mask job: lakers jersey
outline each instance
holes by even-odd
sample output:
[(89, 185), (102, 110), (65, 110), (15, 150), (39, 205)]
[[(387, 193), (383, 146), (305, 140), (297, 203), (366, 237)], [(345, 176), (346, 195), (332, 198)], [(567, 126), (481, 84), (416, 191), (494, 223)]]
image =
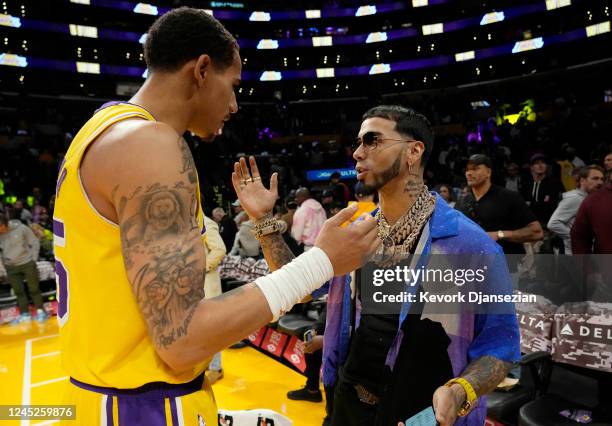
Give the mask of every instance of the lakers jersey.
[[(203, 371), (206, 363), (197, 366), (190, 371), (177, 375), (158, 357), (128, 280), (122, 255), (119, 226), (99, 214), (89, 200), (81, 182), (79, 170), (84, 153), (100, 134), (114, 124), (127, 119), (156, 120), (140, 106), (124, 103), (115, 103), (97, 111), (74, 138), (68, 150), (57, 181), (53, 222), (58, 292), (58, 318), (60, 325), (61, 355), (63, 367), (72, 378), (89, 385), (125, 389), (132, 389), (151, 382), (182, 383), (191, 381)], [(198, 200), (197, 217), (203, 236), (205, 231), (201, 206)], [(197, 200), (201, 199), (197, 185)]]

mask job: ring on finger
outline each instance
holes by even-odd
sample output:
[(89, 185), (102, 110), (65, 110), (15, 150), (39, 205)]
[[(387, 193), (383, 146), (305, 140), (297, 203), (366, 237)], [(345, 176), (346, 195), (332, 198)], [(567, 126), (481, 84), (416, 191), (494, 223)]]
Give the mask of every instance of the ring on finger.
[(261, 180), (261, 177), (260, 176), (256, 176), (252, 178), (252, 182), (253, 181)]
[(254, 179), (250, 177), (246, 179), (245, 182), (248, 183), (254, 182)]

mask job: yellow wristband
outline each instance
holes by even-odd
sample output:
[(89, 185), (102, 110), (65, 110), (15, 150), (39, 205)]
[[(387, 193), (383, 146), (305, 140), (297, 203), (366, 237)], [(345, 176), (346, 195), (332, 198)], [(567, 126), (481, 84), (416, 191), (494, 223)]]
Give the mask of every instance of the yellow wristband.
[(450, 387), (454, 384), (458, 384), (462, 386), (466, 394), (466, 401), (459, 411), (458, 415), (462, 417), (466, 415), (474, 404), (477, 399), (476, 393), (472, 385), (466, 380), (462, 378), (458, 377), (459, 378), (454, 378), (449, 381), (443, 386)]

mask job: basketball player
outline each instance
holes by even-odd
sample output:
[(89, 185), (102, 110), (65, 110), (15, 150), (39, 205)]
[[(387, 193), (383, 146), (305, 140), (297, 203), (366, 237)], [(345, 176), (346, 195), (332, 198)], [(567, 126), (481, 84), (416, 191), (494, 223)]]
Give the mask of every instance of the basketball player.
[[(312, 250), (270, 275), (217, 298), (204, 299), (202, 281), (205, 274), (204, 229), (197, 172), (190, 152), (181, 135), (188, 130), (211, 139), (222, 131), (223, 125), (238, 109), (234, 89), (240, 83), (241, 61), (236, 41), (219, 22), (200, 9), (180, 8), (163, 15), (150, 28), (145, 45), (145, 58), (150, 76), (129, 103), (110, 103), (99, 109), (77, 134), (68, 150), (57, 182), (54, 221), (62, 363), (71, 378), (63, 403), (76, 405), (76, 421), (66, 422), (72, 425), (217, 425), (217, 410), (210, 386), (204, 380), (203, 371), (214, 354), (278, 317), (333, 276), (357, 268), (377, 244), (374, 220), (346, 231), (339, 226), (355, 212), (348, 209), (327, 221)], [(262, 178), (246, 170), (235, 177), (245, 189)], [(260, 227), (261, 235), (271, 231)], [(277, 187), (276, 176), (270, 186)]]

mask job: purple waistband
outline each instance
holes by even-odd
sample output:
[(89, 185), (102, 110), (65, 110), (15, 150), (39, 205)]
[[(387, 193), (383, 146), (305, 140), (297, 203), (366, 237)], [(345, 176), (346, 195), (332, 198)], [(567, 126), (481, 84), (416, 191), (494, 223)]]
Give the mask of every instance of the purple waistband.
[(147, 399), (152, 398), (173, 398), (182, 396), (193, 393), (202, 389), (204, 378), (204, 372), (188, 383), (176, 384), (171, 384), (163, 382), (153, 382), (134, 389), (121, 389), (106, 387), (95, 386), (81, 382), (71, 377), (70, 380), (72, 384), (86, 390), (112, 396), (143, 398)]

